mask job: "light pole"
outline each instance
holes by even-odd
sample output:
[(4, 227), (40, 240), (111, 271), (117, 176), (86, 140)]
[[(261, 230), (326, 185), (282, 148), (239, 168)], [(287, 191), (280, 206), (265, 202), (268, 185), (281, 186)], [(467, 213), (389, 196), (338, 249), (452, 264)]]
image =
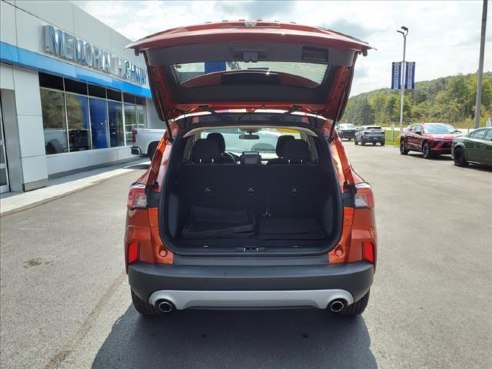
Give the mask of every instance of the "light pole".
[(479, 128), (480, 124), (481, 98), (482, 90), (483, 69), (484, 57), (484, 46), (485, 42), (486, 30), (487, 14), (488, 0), (483, 0), (482, 20), (480, 49), (479, 64), (477, 83), (476, 104), (474, 124), (474, 129)]
[(405, 79), (405, 74), (406, 68), (405, 64), (406, 46), (406, 36), (408, 35), (409, 29), (404, 26), (400, 26), (401, 30), (397, 30), (397, 32), (402, 34), (403, 38), (403, 59), (401, 71), (401, 92), (400, 113), (400, 137), (403, 132), (403, 113), (404, 99), (404, 95), (405, 85), (404, 87)]

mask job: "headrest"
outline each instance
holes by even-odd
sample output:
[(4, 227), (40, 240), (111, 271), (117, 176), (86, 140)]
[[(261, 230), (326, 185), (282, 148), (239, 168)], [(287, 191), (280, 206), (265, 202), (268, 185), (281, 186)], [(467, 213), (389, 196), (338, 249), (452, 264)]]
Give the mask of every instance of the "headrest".
[(247, 152), (243, 152), (241, 156), (240, 155), (240, 160), (241, 164), (250, 165), (254, 165), (261, 164), (261, 157), (258, 151), (249, 151)]
[(221, 153), (219, 149), (219, 145), (216, 140), (200, 139), (195, 142), (191, 154), (191, 160), (195, 163), (208, 163), (219, 162), (221, 158)]
[(300, 139), (291, 140), (286, 142), (283, 149), (283, 158), (290, 161), (297, 163), (302, 162), (302, 163), (310, 161), (311, 156), (307, 142)]
[(284, 147), (286, 142), (296, 139), (291, 135), (284, 135), (279, 137), (277, 142), (276, 149), (276, 153), (279, 158), (284, 156)]
[(224, 138), (222, 134), (217, 132), (212, 132), (214, 133), (210, 133), (207, 135), (207, 139), (213, 140), (217, 142), (218, 142), (220, 151), (222, 153), (226, 152), (225, 151), (225, 142)]

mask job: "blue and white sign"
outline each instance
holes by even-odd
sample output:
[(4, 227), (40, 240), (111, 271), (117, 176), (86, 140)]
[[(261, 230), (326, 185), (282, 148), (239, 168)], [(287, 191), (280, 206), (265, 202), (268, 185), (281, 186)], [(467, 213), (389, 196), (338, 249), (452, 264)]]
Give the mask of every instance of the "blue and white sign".
[(402, 63), (400, 62), (393, 62), (392, 65), (392, 74), (391, 85), (391, 89), (395, 90), (399, 90), (401, 87), (401, 67)]
[(414, 89), (415, 83), (415, 67), (416, 63), (414, 62), (406, 62), (405, 75), (405, 89), (410, 90), (410, 89)]

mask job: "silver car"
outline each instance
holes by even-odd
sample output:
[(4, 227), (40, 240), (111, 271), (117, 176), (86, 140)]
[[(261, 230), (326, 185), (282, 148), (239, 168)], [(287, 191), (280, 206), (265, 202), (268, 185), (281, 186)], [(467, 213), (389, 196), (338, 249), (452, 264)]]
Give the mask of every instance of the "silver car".
[(380, 143), (381, 147), (385, 145), (385, 130), (381, 126), (369, 125), (366, 126), (361, 126), (358, 130), (355, 135), (354, 140), (355, 145), (359, 144), (364, 145), (367, 143), (371, 143), (376, 146), (376, 143)]

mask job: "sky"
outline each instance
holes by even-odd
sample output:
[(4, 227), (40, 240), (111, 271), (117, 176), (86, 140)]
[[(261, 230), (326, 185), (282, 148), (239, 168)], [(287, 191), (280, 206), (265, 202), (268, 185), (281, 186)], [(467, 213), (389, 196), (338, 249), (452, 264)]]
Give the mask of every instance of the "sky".
[[(476, 73), (478, 69), (482, 12), (482, 1), (463, 0), (459, 1), (307, 1), (263, 1), (259, 0), (237, 1), (111, 1), (97, 0), (81, 1), (75, 0), (75, 4), (133, 41), (167, 29), (213, 21), (249, 19), (275, 20), (329, 28), (355, 37), (367, 42), (377, 50), (370, 50), (367, 57), (360, 57), (357, 62), (351, 96), (376, 89), (390, 87), (392, 62), (403, 60), (403, 36), (395, 31), (404, 25), (410, 29), (407, 38), (406, 60), (416, 62), (415, 81), (424, 81), (451, 75)], [(489, 5), (485, 46), (484, 71), (492, 71), (492, 11)]]

